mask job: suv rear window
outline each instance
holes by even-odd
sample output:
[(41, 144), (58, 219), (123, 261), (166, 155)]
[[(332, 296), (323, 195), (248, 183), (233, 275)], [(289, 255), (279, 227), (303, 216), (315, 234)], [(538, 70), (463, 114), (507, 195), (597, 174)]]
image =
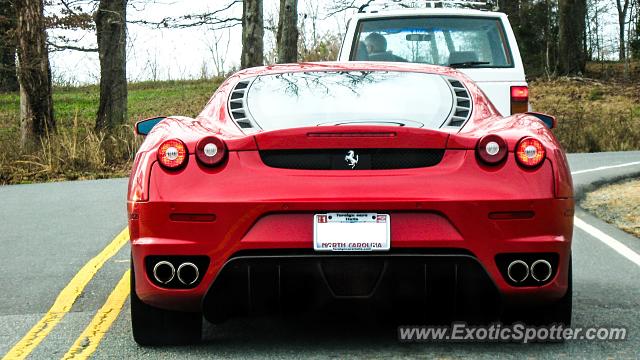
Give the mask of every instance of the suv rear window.
[(352, 50), (351, 60), (362, 61), (389, 61), (423, 63), (447, 66), (456, 65), (460, 67), (512, 67), (513, 63), (501, 19), (491, 18), (452, 16), (427, 17), (394, 18), (362, 20), (358, 27), (356, 41)]

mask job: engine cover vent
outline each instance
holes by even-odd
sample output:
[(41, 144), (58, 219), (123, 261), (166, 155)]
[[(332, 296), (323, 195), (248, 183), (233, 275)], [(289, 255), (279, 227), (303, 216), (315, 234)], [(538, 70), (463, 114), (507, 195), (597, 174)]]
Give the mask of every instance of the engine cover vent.
[(241, 129), (254, 129), (258, 127), (251, 118), (246, 106), (247, 96), (248, 90), (253, 80), (252, 78), (238, 82), (232, 91), (228, 101), (228, 109), (232, 118)]
[(454, 100), (454, 106), (451, 113), (442, 127), (449, 128), (459, 128), (463, 126), (470, 117), (472, 110), (472, 99), (466, 87), (458, 80), (451, 78), (446, 78), (446, 79), (450, 86)]

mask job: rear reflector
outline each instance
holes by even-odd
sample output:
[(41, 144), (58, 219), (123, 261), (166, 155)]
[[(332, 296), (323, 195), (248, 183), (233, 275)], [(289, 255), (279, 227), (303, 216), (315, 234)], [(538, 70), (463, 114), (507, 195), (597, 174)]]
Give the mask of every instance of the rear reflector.
[(185, 222), (213, 222), (217, 219), (215, 214), (196, 214), (174, 213), (170, 213), (170, 220), (174, 221)]
[(534, 217), (534, 211), (508, 211), (506, 212), (493, 212), (489, 213), (489, 218), (495, 220), (500, 220), (521, 219), (529, 219)]

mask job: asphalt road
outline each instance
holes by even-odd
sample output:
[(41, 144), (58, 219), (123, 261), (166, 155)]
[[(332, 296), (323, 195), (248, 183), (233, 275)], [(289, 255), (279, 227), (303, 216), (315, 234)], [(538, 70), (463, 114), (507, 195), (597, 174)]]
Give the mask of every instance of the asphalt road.
[[(456, 357), (615, 358), (640, 358), (640, 266), (581, 228), (576, 227), (573, 248), (574, 274), (573, 327), (604, 326), (627, 327), (627, 341), (571, 341), (561, 344), (424, 343), (405, 344), (397, 342), (395, 330), (375, 325), (366, 319), (339, 320), (323, 317), (290, 319), (260, 318), (234, 320), (219, 326), (205, 324), (203, 344), (185, 347), (151, 348), (138, 347), (131, 337), (128, 301), (97, 346), (93, 358), (151, 358), (156, 359), (213, 358), (356, 357), (374, 358), (441, 357)], [(103, 250), (126, 225), (125, 203), (126, 179), (117, 179), (0, 187), (0, 304), (0, 355), (6, 354), (49, 310), (61, 291), (88, 261)], [(30, 354), (30, 358), (46, 359), (63, 357), (99, 310), (129, 266), (129, 248), (126, 244), (100, 268), (65, 316)], [(569, 156), (575, 186), (580, 193), (599, 183), (640, 174), (640, 152), (577, 154)], [(616, 229), (577, 209), (577, 217), (623, 244), (633, 253), (640, 254), (640, 240)]]

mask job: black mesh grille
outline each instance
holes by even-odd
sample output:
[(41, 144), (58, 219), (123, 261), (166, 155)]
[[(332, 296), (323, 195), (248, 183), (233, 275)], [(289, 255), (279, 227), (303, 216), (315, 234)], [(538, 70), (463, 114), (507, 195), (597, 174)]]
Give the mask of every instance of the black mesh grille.
[[(261, 160), (268, 166), (278, 168), (314, 170), (367, 170), (400, 169), (427, 167), (437, 165), (444, 155), (445, 149), (353, 149), (305, 150), (276, 150), (260, 151)], [(351, 151), (353, 151), (352, 158), (357, 159), (357, 163), (353, 167), (353, 161), (348, 160)]]

